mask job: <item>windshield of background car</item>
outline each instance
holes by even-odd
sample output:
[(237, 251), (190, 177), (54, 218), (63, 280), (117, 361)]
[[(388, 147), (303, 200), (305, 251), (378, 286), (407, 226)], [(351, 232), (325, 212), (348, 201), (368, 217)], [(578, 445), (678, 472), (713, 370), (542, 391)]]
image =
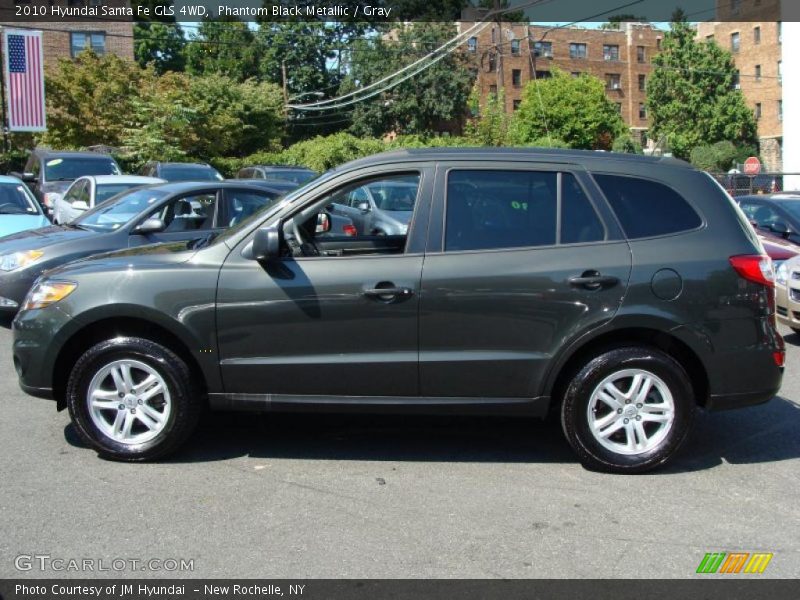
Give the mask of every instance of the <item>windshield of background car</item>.
[(221, 174), (211, 167), (189, 167), (178, 165), (166, 165), (162, 167), (160, 177), (168, 181), (220, 181), (224, 179)]
[(120, 171), (115, 162), (106, 158), (52, 158), (45, 161), (45, 181), (70, 181), (82, 176), (91, 175), (119, 175)]
[(302, 185), (317, 177), (317, 173), (309, 171), (295, 170), (265, 170), (265, 180), (269, 181), (270, 180), (285, 181)]
[(139, 183), (128, 183), (126, 184), (100, 184), (96, 186), (96, 192), (95, 204), (99, 204), (123, 192), (142, 185)]
[(84, 228), (104, 232), (113, 231), (125, 225), (144, 211), (154, 206), (168, 194), (164, 191), (145, 188), (139, 190), (135, 190), (97, 206), (74, 221), (75, 225)]
[(0, 186), (0, 215), (36, 215), (40, 214), (33, 199), (24, 185), (12, 183), (2, 183)]
[(368, 186), (370, 192), (378, 209), (386, 211), (401, 212), (409, 212), (413, 210), (418, 188), (416, 181), (417, 177), (407, 177), (400, 180), (396, 179), (389, 181), (384, 181)]

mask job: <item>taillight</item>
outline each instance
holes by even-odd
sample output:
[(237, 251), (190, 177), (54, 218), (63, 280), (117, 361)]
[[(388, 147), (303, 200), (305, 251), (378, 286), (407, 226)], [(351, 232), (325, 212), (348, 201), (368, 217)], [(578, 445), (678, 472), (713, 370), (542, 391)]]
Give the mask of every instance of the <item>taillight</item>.
[(351, 224), (347, 224), (349, 225), (344, 225), (342, 229), (345, 236), (350, 236), (352, 237), (357, 236), (357, 228), (353, 225)]
[(775, 365), (779, 367), (783, 367), (785, 363), (785, 351), (774, 351), (773, 354), (773, 358)]
[(742, 278), (755, 283), (771, 287), (774, 287), (774, 274), (771, 260), (768, 256), (762, 255), (740, 255), (730, 257), (729, 260), (732, 266)]

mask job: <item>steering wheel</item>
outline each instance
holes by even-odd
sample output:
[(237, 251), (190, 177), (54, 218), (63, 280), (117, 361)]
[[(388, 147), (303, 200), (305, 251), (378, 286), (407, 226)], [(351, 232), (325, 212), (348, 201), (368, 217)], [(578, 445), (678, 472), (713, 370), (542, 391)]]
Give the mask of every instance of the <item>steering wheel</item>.
[(297, 219), (293, 219), (291, 223), (291, 233), (294, 238), (302, 256), (319, 256), (319, 251), (314, 243), (310, 239), (306, 239), (305, 235), (302, 233), (302, 229), (298, 223)]

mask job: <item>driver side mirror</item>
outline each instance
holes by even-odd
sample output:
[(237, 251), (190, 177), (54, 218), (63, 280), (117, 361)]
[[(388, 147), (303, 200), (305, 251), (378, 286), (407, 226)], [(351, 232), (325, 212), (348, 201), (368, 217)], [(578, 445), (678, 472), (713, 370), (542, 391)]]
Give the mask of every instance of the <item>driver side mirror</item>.
[(162, 232), (166, 227), (166, 225), (162, 219), (156, 217), (152, 217), (147, 219), (136, 227), (133, 231), (134, 234), (142, 234), (144, 235)]
[(770, 230), (784, 237), (788, 237), (792, 232), (792, 231), (788, 224), (784, 221), (776, 221), (769, 226)]
[(79, 210), (83, 211), (88, 210), (89, 206), (87, 202), (82, 200), (76, 200), (71, 203), (71, 207), (77, 210)]
[(270, 225), (257, 230), (249, 249), (245, 254), (245, 258), (258, 261), (266, 261), (280, 256), (280, 231), (278, 225)]
[(370, 206), (368, 202), (361, 202), (357, 204), (357, 209), (365, 213), (370, 211)]

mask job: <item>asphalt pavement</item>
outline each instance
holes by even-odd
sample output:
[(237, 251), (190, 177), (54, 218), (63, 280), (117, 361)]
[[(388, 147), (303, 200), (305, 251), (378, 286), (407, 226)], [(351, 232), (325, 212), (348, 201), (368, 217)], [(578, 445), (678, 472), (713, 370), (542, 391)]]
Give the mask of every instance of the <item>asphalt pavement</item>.
[[(369, 416), (210, 414), (182, 452), (163, 463), (122, 464), (105, 461), (80, 444), (65, 412), (57, 413), (53, 402), (29, 397), (19, 390), (10, 355), (11, 332), (0, 329), (0, 577), (65, 577), (340, 578), (547, 578), (692, 577), (706, 552), (768, 552), (774, 555), (762, 577), (800, 576), (800, 336), (787, 332), (787, 372), (780, 396), (763, 406), (721, 413), (700, 413), (688, 443), (669, 468), (642, 476), (617, 476), (587, 472), (576, 461), (557, 425), (524, 419)], [(72, 570), (79, 565), (93, 564), (94, 571)]]

